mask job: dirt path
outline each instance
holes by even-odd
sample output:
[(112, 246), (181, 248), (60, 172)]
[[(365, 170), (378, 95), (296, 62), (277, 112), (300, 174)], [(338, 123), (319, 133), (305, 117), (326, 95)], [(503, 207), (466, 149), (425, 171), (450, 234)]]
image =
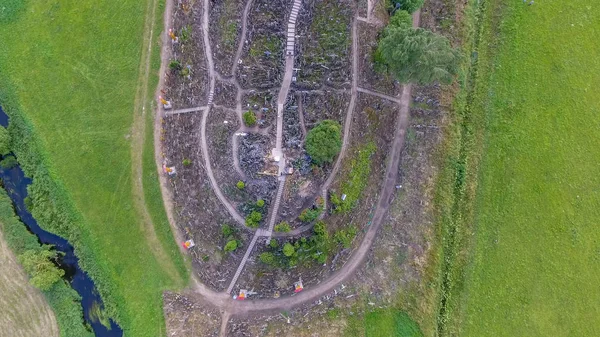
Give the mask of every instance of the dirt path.
[(154, 224), (148, 210), (145, 198), (143, 183), (143, 153), (146, 131), (146, 106), (148, 102), (148, 95), (150, 68), (152, 51), (152, 44), (154, 36), (156, 11), (158, 6), (158, 0), (148, 1), (146, 13), (144, 28), (143, 46), (139, 71), (138, 84), (135, 100), (134, 109), (134, 115), (132, 129), (132, 183), (134, 207), (139, 218), (138, 220), (144, 236), (148, 244), (149, 249), (155, 257), (161, 267), (177, 285), (182, 285), (186, 282), (184, 282), (168, 254), (165, 251), (155, 232)]
[(55, 316), (41, 292), (29, 284), (27, 277), (25, 273), (18, 262), (16, 257), (8, 247), (2, 232), (0, 232), (0, 333), (0, 337), (25, 337), (36, 336), (59, 337), (59, 330)]

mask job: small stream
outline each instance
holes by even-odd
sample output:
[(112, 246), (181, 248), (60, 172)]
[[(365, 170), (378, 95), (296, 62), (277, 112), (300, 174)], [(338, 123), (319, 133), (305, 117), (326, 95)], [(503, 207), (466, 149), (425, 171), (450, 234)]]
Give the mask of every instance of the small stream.
[[(97, 319), (93, 319), (90, 314), (93, 307), (98, 306), (102, 307), (102, 300), (97, 292), (93, 281), (85, 272), (81, 270), (78, 263), (78, 259), (75, 255), (73, 246), (66, 240), (54, 234), (48, 232), (40, 228), (33, 216), (28, 212), (25, 206), (24, 201), (27, 196), (27, 186), (32, 182), (31, 178), (26, 178), (19, 165), (7, 170), (0, 168), (0, 177), (8, 194), (12, 201), (15, 211), (22, 221), (33, 234), (37, 236), (40, 243), (44, 244), (53, 245), (57, 251), (64, 253), (64, 257), (60, 259), (59, 267), (65, 271), (64, 278), (82, 298), (81, 303), (83, 310), (85, 322), (91, 326), (94, 332), (96, 337), (119, 337), (123, 336), (123, 331), (111, 318), (110, 322), (110, 328), (105, 327)], [(0, 124), (4, 127), (8, 127), (8, 117), (0, 106)]]

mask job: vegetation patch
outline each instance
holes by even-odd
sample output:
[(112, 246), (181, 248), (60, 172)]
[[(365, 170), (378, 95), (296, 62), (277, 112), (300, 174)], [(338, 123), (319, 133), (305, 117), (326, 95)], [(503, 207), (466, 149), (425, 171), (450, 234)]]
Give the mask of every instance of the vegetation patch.
[(324, 120), (319, 123), (307, 133), (305, 147), (307, 152), (315, 163), (319, 165), (332, 162), (341, 149), (342, 143), (342, 138), (341, 127), (338, 122), (330, 120)]
[(350, 160), (350, 168), (348, 174), (342, 181), (339, 197), (336, 193), (331, 193), (331, 201), (334, 206), (334, 211), (336, 212), (347, 213), (354, 208), (367, 184), (371, 173), (371, 158), (377, 149), (374, 141), (371, 141), (359, 147), (357, 151), (357, 155)]

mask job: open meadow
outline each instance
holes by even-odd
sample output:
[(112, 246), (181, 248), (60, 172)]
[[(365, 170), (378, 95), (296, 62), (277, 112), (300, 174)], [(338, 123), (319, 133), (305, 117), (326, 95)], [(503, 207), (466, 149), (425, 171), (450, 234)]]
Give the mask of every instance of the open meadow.
[[(153, 160), (152, 131), (152, 100), (157, 81), (160, 48), (158, 36), (163, 29), (162, 18), (163, 1), (158, 0), (136, 1), (35, 1), (7, 0), (0, 7), (0, 102), (11, 118), (14, 149), (26, 172), (35, 178), (30, 191), (34, 214), (42, 226), (68, 238), (75, 247), (84, 268), (92, 276), (104, 300), (107, 313), (116, 319), (128, 336), (164, 336), (164, 320), (162, 310), (162, 290), (183, 287), (188, 279), (187, 270), (169, 228), (158, 187), (157, 172)], [(47, 175), (56, 183), (48, 184)]]
[(600, 20), (600, 6), (589, 1), (577, 0), (571, 2), (542, 1), (529, 5), (520, 1), (504, 3), (499, 39), (484, 34), (481, 44), (498, 45), (491, 73), (481, 75), (487, 81), (477, 93), (472, 113), (485, 115), (486, 131), (474, 209), (473, 245), (466, 267), (466, 277), (460, 298), (460, 318), (453, 325), (458, 336), (600, 336), (600, 290), (600, 232), (597, 227), (600, 216), (600, 177), (597, 172), (600, 155), (600, 96), (597, 89), (600, 84)]

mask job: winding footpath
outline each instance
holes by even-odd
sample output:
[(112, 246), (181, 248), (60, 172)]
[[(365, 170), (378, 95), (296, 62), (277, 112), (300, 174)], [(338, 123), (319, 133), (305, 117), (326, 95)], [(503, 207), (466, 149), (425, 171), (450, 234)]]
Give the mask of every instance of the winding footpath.
[[(412, 85), (404, 85), (399, 99), (358, 87), (358, 60), (357, 17), (355, 17), (352, 26), (352, 95), (344, 127), (344, 144), (331, 174), (326, 183), (329, 186), (338, 170), (347, 145), (352, 114), (355, 108), (357, 93), (362, 92), (391, 100), (399, 105), (398, 114), (395, 124), (394, 139), (388, 157), (385, 177), (373, 217), (363, 240), (344, 266), (319, 284), (293, 296), (274, 299), (267, 299), (239, 301), (233, 301), (229, 295), (234, 286), (259, 237), (277, 236), (282, 233), (272, 233), (272, 227), (268, 230), (260, 229), (256, 231), (243, 260), (233, 278), (227, 292), (216, 292), (200, 282), (196, 276), (192, 276), (194, 281), (193, 290), (202, 301), (219, 308), (222, 314), (221, 337), (226, 335), (228, 319), (233, 316), (243, 316), (253, 313), (278, 312), (291, 309), (305, 303), (315, 300), (331, 291), (354, 274), (357, 268), (361, 266), (368, 254), (386, 215), (394, 195), (401, 155), (408, 123)], [(208, 35), (208, 26), (209, 0), (203, 0), (203, 36), (210, 83), (209, 100), (207, 106), (203, 111), (202, 126), (202, 151), (210, 181), (219, 199), (232, 215), (237, 213), (220, 192), (210, 166), (205, 132), (207, 119), (211, 109), (216, 77)], [(288, 42), (286, 46), (286, 71), (278, 99), (278, 116), (277, 149), (281, 149), (282, 137), (283, 109), (289, 90), (293, 68), (294, 52), (289, 43), (290, 35), (290, 26), (288, 24)], [(174, 222), (172, 197), (168, 189), (165, 177), (161, 174), (161, 188), (169, 220), (178, 240), (182, 236)], [(155, 127), (155, 144), (157, 167), (162, 165), (160, 135), (160, 126), (164, 113), (159, 106)], [(168, 61), (165, 50), (170, 46), (164, 38), (160, 79), (159, 86), (164, 85), (165, 65)], [(165, 13), (165, 32), (170, 28), (170, 15), (173, 5), (172, 0), (167, 0), (167, 7)], [(301, 0), (295, 0), (292, 12), (294, 16), (294, 24)], [(416, 28), (419, 24), (420, 11), (413, 13), (413, 24)], [(278, 210), (275, 203), (271, 215), (271, 222), (276, 215)], [(244, 12), (247, 16), (247, 9), (250, 5), (248, 3)], [(285, 180), (280, 180), (280, 187), (284, 184)], [(326, 187), (322, 192), (326, 197)], [(290, 236), (293, 232), (285, 233)], [(371, 19), (371, 12), (367, 15)]]

